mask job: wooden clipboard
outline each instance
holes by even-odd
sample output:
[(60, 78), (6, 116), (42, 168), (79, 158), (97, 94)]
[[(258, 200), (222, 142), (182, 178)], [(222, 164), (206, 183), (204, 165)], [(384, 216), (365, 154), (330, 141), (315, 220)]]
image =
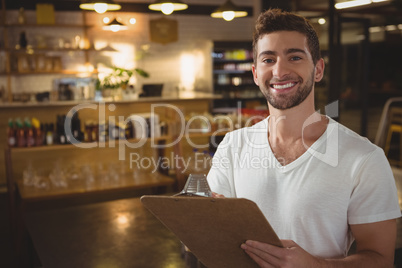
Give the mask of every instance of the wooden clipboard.
[(283, 245), (261, 211), (255, 203), (247, 199), (237, 198), (188, 197), (178, 196), (142, 196), (141, 201), (146, 208), (180, 239), (203, 264), (209, 268), (220, 267), (258, 267), (254, 261), (240, 248), (240, 245), (247, 240), (254, 240), (264, 242), (278, 246)]

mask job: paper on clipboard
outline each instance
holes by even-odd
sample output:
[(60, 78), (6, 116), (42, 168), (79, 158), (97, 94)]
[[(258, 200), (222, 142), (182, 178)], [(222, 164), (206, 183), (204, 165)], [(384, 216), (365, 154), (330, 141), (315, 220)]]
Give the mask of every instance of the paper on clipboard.
[(180, 239), (203, 264), (210, 268), (219, 267), (258, 267), (254, 261), (240, 248), (240, 245), (247, 240), (254, 240), (264, 242), (278, 246), (282, 246), (281, 242), (261, 211), (255, 203), (247, 199), (237, 198), (186, 197), (180, 196), (142, 196), (141, 201), (146, 208)]

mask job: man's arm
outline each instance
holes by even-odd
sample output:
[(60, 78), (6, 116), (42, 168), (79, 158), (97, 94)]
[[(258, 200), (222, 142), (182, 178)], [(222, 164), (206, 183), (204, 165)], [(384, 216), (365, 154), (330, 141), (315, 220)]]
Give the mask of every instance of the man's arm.
[(363, 267), (393, 267), (396, 238), (396, 219), (373, 223), (350, 225), (351, 230), (356, 242), (356, 253), (342, 260), (327, 260), (327, 262), (335, 264), (340, 263), (345, 263), (345, 267), (356, 267), (357, 264)]
[(350, 227), (356, 241), (356, 253), (341, 259), (321, 259), (313, 256), (304, 250), (294, 242), (290, 240), (282, 240), (284, 248), (280, 248), (275, 246), (255, 241), (247, 241), (241, 246), (250, 257), (262, 267), (346, 267), (393, 267), (394, 254), (396, 237), (396, 220), (388, 220), (374, 223), (350, 225)]

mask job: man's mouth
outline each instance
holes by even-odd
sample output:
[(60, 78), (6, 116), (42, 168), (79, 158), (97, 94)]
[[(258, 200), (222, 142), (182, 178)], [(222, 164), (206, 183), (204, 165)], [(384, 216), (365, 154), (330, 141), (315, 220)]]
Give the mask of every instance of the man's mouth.
[(297, 84), (296, 82), (287, 82), (289, 83), (280, 84), (276, 83), (274, 84), (270, 84), (270, 88), (271, 87), (277, 90), (282, 90), (291, 88)]

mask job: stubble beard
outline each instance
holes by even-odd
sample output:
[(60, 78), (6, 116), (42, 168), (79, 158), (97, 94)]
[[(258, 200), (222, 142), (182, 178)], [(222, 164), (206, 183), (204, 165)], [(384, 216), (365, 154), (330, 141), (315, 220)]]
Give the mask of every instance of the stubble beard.
[(270, 105), (276, 109), (283, 110), (289, 109), (297, 106), (303, 102), (307, 98), (311, 92), (313, 87), (315, 73), (313, 71), (308, 81), (303, 86), (303, 79), (300, 77), (298, 77), (299, 84), (301, 86), (296, 93), (290, 96), (287, 94), (274, 94), (270, 87), (270, 82), (268, 81), (264, 82), (264, 87), (261, 91), (267, 100)]

